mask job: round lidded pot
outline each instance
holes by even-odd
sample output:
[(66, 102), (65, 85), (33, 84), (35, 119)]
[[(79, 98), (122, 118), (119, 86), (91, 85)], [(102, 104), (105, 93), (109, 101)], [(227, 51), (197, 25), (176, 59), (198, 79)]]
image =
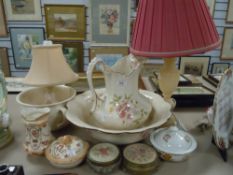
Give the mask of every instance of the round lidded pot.
[(50, 162), (53, 165), (60, 168), (71, 168), (76, 166), (80, 164), (84, 159), (88, 151), (89, 145), (88, 143), (75, 136), (67, 135), (60, 137), (56, 140), (46, 149), (45, 153), (46, 157)]
[(129, 145), (124, 149), (123, 154), (124, 159), (123, 164), (125, 170), (131, 174), (137, 175), (141, 175), (141, 174), (145, 175), (149, 175), (151, 174), (157, 169), (159, 161), (158, 162), (158, 157), (156, 151), (151, 146), (141, 143), (135, 143), (137, 144), (133, 144)]
[(120, 152), (117, 146), (114, 145), (110, 143), (101, 143), (94, 145), (89, 151), (87, 158), (87, 162), (88, 164), (95, 172), (103, 174), (108, 174), (112, 172), (118, 168), (120, 164), (121, 159), (120, 158)]

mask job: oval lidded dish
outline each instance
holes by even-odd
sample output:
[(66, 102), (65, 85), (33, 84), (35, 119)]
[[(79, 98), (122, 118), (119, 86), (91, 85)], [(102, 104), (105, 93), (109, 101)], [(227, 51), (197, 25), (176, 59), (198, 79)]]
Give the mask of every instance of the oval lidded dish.
[(76, 166), (80, 164), (84, 159), (85, 158), (89, 148), (89, 144), (86, 142), (75, 136), (67, 135), (60, 137), (57, 140), (53, 141), (51, 145), (46, 149), (45, 154), (46, 157), (50, 162), (53, 165), (60, 168), (71, 168)]
[(87, 160), (88, 165), (92, 168), (95, 172), (103, 174), (108, 174), (112, 172), (118, 168), (120, 164), (121, 159), (120, 156), (120, 152), (118, 148), (118, 147), (113, 144), (109, 143), (98, 143), (91, 148), (88, 153)]
[(137, 175), (141, 175), (141, 174), (145, 175), (149, 175), (153, 173), (157, 168), (159, 163), (158, 158), (158, 156), (155, 150), (155, 149), (148, 145), (141, 143), (135, 143), (137, 144), (133, 144), (129, 145), (124, 149), (123, 154), (124, 159), (123, 162), (124, 169), (131, 174)]
[(152, 144), (159, 153), (161, 158), (165, 160), (174, 161), (182, 161), (186, 159), (187, 159), (188, 155), (196, 149), (197, 145), (197, 143), (193, 136), (186, 132), (177, 128), (178, 127), (173, 126), (172, 127), (164, 128), (159, 129), (154, 131), (150, 136), (150, 140)]

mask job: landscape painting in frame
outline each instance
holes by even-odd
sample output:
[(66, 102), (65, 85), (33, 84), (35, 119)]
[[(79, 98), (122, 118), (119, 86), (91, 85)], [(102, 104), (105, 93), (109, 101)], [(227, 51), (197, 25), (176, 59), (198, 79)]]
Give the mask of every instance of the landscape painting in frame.
[(208, 70), (210, 58), (209, 56), (192, 56), (188, 57), (180, 57), (180, 61), (179, 65), (180, 73), (183, 74), (190, 74), (195, 76), (199, 76), (206, 75), (208, 74)]
[(43, 28), (10, 28), (11, 40), (12, 41), (13, 53), (15, 65), (16, 68), (29, 68), (31, 64), (32, 58), (32, 46), (42, 44), (44, 39), (44, 32)]
[(91, 1), (91, 46), (128, 46), (129, 42), (130, 16), (130, 0), (94, 0), (96, 1)]
[(46, 29), (47, 33), (47, 37), (52, 40), (85, 40), (86, 31), (86, 27), (85, 6), (83, 5), (50, 5), (46, 4), (44, 8), (45, 8)]
[(41, 5), (40, 0), (5, 0), (5, 4), (7, 16), (8, 20), (17, 21), (34, 21), (32, 20), (38, 21), (42, 20), (41, 7)]
[(77, 73), (79, 72), (83, 72), (84, 71), (83, 58), (83, 43), (81, 42), (55, 42), (55, 44), (62, 44), (63, 49), (63, 53), (65, 57), (67, 62), (73, 71)]
[(228, 27), (224, 29), (224, 33), (222, 46), (221, 53), (221, 59), (224, 60), (232, 60), (233, 58), (233, 27), (229, 27), (228, 29)]

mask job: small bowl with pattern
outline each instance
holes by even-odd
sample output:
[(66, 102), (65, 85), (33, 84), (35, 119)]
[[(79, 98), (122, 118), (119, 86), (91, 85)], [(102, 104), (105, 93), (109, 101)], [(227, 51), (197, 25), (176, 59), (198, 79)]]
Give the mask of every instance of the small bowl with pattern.
[(86, 142), (75, 136), (67, 135), (60, 137), (56, 140), (46, 149), (45, 154), (46, 158), (49, 160), (52, 165), (61, 168), (71, 168), (76, 166), (80, 164), (85, 158), (89, 148), (89, 144)]
[(161, 158), (168, 161), (176, 161), (174, 162), (186, 160), (189, 154), (190, 154), (196, 149), (197, 145), (197, 143), (193, 136), (186, 132), (177, 128), (178, 127), (173, 126), (172, 127), (166, 128), (162, 128), (154, 131), (150, 136), (150, 140), (152, 144), (159, 153)]

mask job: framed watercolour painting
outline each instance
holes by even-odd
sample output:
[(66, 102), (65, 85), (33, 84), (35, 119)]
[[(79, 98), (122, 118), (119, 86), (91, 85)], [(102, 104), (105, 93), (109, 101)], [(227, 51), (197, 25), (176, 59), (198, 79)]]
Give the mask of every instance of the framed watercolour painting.
[(183, 74), (189, 74), (197, 76), (207, 75), (208, 74), (208, 70), (210, 59), (210, 57), (208, 56), (192, 56), (190, 57), (180, 57), (179, 65), (180, 73)]
[(131, 0), (94, 0), (96, 1), (91, 1), (91, 46), (128, 46), (129, 44), (129, 40), (130, 18), (130, 4)]
[(63, 52), (64, 55), (68, 64), (69, 64), (73, 71), (77, 73), (79, 72), (83, 72), (84, 70), (83, 52), (83, 43), (81, 42), (55, 42), (55, 44), (62, 44)]
[(0, 37), (4, 37), (7, 36), (7, 31), (6, 22), (6, 18), (4, 8), (3, 0), (0, 0)]
[(47, 38), (51, 39), (52, 40), (85, 40), (86, 30), (86, 19), (85, 6), (83, 5), (46, 5), (44, 6), (45, 12), (46, 24)]
[(229, 0), (228, 3), (228, 8), (226, 20), (227, 23), (233, 23), (233, 0)]
[(32, 46), (35, 45), (42, 44), (44, 39), (44, 29), (42, 28), (12, 28), (14, 27), (10, 28), (10, 32), (12, 45), (13, 54), (15, 66), (17, 68), (29, 68), (31, 64), (32, 58), (31, 49), (32, 51)]
[[(128, 47), (91, 47), (90, 50), (90, 54), (89, 52), (90, 58), (90, 62), (94, 57), (98, 57), (102, 59), (108, 66), (112, 66), (113, 65), (121, 58), (127, 55), (128, 55), (129, 51), (128, 52)], [(97, 65), (97, 69), (98, 71), (98, 67)]]
[(6, 76), (4, 77), (9, 77), (10, 75), (10, 70), (9, 66), (8, 55), (7, 48), (0, 48), (0, 68), (4, 74)]
[(222, 45), (221, 54), (221, 59), (225, 60), (229, 60), (233, 59), (233, 28), (225, 28), (224, 31), (223, 41)]
[(41, 5), (40, 0), (5, 0), (5, 7), (7, 18), (10, 21), (40, 21), (42, 20)]
[(228, 69), (230, 67), (230, 63), (222, 63), (216, 62), (218, 63), (212, 63), (211, 70), (211, 74), (223, 74), (227, 68)]

